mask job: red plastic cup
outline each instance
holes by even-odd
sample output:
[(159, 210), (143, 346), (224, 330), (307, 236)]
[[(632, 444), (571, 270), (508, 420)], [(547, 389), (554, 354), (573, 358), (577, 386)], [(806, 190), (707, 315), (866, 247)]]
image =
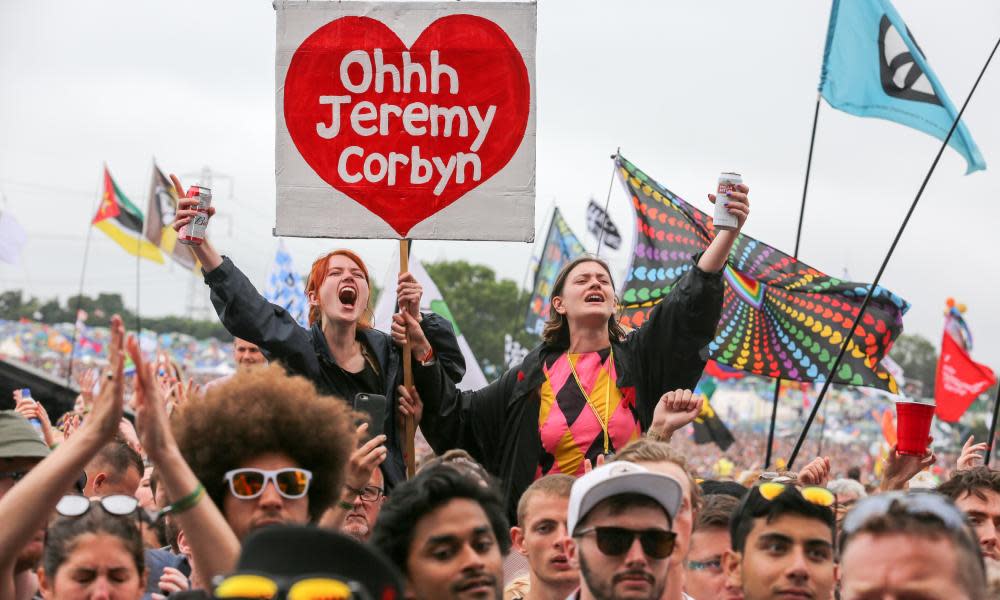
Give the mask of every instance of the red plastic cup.
[(896, 403), (897, 425), (897, 451), (901, 454), (917, 456), (924, 456), (927, 451), (928, 439), (935, 408), (935, 404), (907, 401), (900, 401)]

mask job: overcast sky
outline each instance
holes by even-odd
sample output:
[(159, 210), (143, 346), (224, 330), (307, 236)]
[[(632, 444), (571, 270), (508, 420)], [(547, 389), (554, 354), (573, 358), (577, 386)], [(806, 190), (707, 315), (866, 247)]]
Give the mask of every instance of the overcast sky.
[[(215, 203), (221, 215), (211, 226), (216, 244), (262, 286), (274, 252), (274, 72), (275, 14), (269, 1), (69, 2), (6, 0), (0, 3), (0, 210), (9, 211), (27, 229), (29, 239), (21, 266), (0, 263), (0, 289), (19, 289), (45, 298), (76, 293), (88, 224), (98, 198), (103, 161), (132, 201), (144, 209), (152, 161), (193, 181), (204, 165), (215, 171)], [(788, 252), (792, 251), (830, 2), (790, 0), (766, 2), (709, 1), (603, 2), (543, 0), (538, 5), (537, 82), (537, 226), (544, 229), (554, 202), (590, 249), (596, 241), (585, 233), (585, 208), (589, 197), (606, 198), (615, 148), (664, 185), (701, 208), (720, 171), (739, 170), (751, 187), (752, 213), (745, 232)], [(987, 171), (964, 177), (964, 159), (947, 150), (881, 283), (913, 303), (904, 327), (939, 342), (945, 298), (953, 296), (970, 307), (966, 317), (976, 338), (974, 357), (1000, 369), (1000, 292), (996, 257), (1000, 224), (1000, 65), (991, 66), (964, 117), (987, 162)], [(850, 116), (822, 105), (800, 258), (831, 275), (871, 280), (940, 144), (936, 139), (894, 123)], [(960, 106), (1000, 32), (1000, 4), (994, 0), (896, 0), (896, 5), (955, 104)], [(523, 281), (532, 253), (531, 245), (508, 243), (420, 242), (415, 251), (423, 260), (462, 258), (491, 265), (500, 276)], [(142, 263), (141, 311), (147, 315), (184, 314), (191, 289), (204, 307), (208, 293), (179, 267)], [(135, 306), (135, 261), (95, 229), (84, 292), (117, 291)], [(396, 243), (384, 241), (349, 241), (370, 263), (373, 274), (386, 273)], [(300, 271), (337, 241), (292, 239), (287, 242)], [(622, 229), (631, 229), (630, 208), (617, 182), (612, 188), (611, 214)]]

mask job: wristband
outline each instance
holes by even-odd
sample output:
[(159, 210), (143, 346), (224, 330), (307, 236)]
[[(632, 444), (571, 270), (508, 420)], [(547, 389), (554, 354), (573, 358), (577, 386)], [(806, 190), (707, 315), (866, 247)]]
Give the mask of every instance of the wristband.
[(426, 354), (422, 357), (417, 360), (422, 364), (425, 365), (430, 362), (434, 357), (434, 351), (432, 346)]
[(205, 494), (205, 489), (200, 482), (195, 490), (186, 496), (164, 508), (161, 514), (179, 514), (195, 506)]
[(353, 503), (350, 503), (342, 499), (338, 501), (338, 506), (343, 509), (349, 511), (353, 510), (354, 506)]

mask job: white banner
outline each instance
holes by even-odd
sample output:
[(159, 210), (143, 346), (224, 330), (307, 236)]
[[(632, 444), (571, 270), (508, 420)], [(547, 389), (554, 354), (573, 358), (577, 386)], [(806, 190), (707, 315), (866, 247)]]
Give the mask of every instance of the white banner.
[(276, 115), (276, 160), (277, 202), (275, 234), (283, 237), (388, 238), (533, 241), (535, 178), (535, 71), (536, 9), (535, 2), (285, 2), (277, 2)]

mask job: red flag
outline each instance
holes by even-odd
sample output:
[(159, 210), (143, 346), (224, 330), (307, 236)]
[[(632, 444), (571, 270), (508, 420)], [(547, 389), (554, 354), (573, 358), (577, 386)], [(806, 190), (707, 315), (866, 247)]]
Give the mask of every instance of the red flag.
[(713, 360), (708, 360), (703, 374), (714, 377), (721, 381), (732, 379), (740, 379), (746, 376), (747, 372), (723, 365)]
[(935, 396), (937, 417), (943, 421), (956, 422), (968, 408), (976, 397), (996, 382), (996, 377), (992, 370), (986, 366), (973, 361), (966, 350), (949, 334), (946, 328), (942, 341), (942, 348), (937, 367)]
[(895, 445), (897, 441), (896, 425), (895, 425), (893, 412), (889, 409), (886, 409), (883, 413), (881, 419), (882, 432), (885, 440), (891, 446)]

